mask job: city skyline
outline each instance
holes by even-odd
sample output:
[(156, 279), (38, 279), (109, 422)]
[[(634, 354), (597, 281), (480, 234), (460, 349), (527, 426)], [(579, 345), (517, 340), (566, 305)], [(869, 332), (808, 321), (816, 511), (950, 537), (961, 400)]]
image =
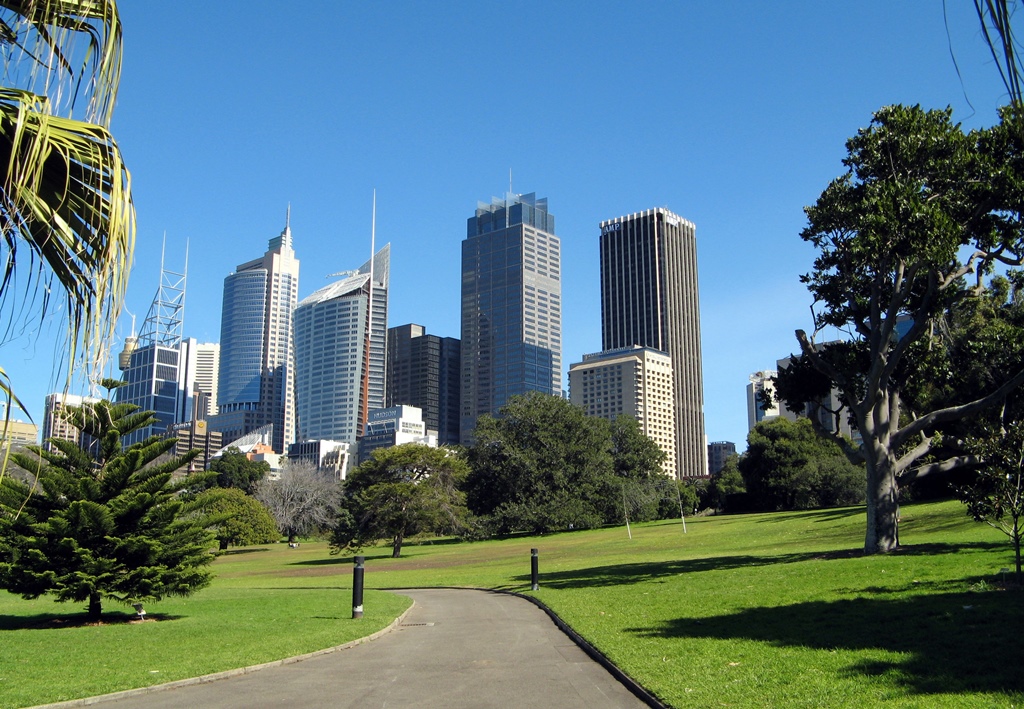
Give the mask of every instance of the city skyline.
[[(144, 314), (157, 284), (162, 236), (171, 250), (190, 246), (189, 297), (185, 309), (185, 335), (206, 342), (218, 341), (222, 279), (276, 231), (289, 202), (303, 270), (299, 298), (316, 291), (337, 268), (366, 260), (373, 188), (378, 194), (377, 235), (393, 247), (390, 323), (421, 323), (438, 336), (459, 336), (459, 250), (467, 215), (480, 198), (510, 190), (549, 196), (563, 248), (563, 365), (600, 348), (597, 224), (608, 217), (664, 205), (697, 224), (706, 432), (709, 440), (745, 441), (747, 377), (797, 349), (793, 330), (810, 327), (810, 297), (797, 278), (812, 267), (813, 249), (798, 238), (805, 221), (802, 211), (843, 169), (844, 144), (883, 105), (899, 102), (952, 110), (966, 128), (991, 125), (1006, 95), (969, 3), (928, 6), (870, 0), (853, 4), (792, 5), (663, 3), (644, 6), (551, 4), (539, 24), (534, 13), (458, 1), (428, 8), (345, 3), (295, 8), (294, 22), (283, 23), (229, 1), (182, 12), (141, 2), (121, 5), (126, 55), (112, 129), (130, 171), (139, 219), (136, 253), (119, 339), (131, 333), (129, 313)], [(45, 394), (60, 390), (60, 323), (53, 316), (14, 333), (6, 340), (3, 365), (36, 421), (41, 421)], [(263, 41), (278, 48), (271, 54), (251, 51)], [(352, 30), (339, 43), (336, 27)]]

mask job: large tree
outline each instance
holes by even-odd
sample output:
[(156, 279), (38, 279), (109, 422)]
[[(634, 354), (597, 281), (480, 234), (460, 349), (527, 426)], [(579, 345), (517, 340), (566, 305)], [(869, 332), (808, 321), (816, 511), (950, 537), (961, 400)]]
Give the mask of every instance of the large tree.
[[(209, 584), (212, 538), (205, 527), (213, 520), (195, 515), (177, 493), (201, 483), (207, 472), (174, 481), (173, 472), (200, 452), (154, 462), (174, 446), (175, 439), (151, 438), (122, 450), (121, 436), (155, 423), (156, 419), (132, 404), (113, 404), (105, 400), (84, 407), (67, 407), (72, 424), (98, 441), (94, 453), (61, 439), (49, 439), (54, 451), (31, 446), (32, 454), (13, 454), (14, 461), (24, 472), (24, 476), (7, 476), (0, 484), (0, 587), (30, 599), (51, 593), (58, 602), (87, 600), (89, 620), (99, 621), (104, 597), (124, 602), (158, 599), (167, 595), (188, 595)], [(120, 384), (107, 380), (106, 387)]]
[(194, 506), (200, 514), (211, 516), (217, 520), (212, 526), (220, 550), (226, 550), (229, 545), (242, 546), (273, 543), (279, 541), (281, 536), (276, 522), (264, 505), (238, 488), (225, 488), (215, 487), (201, 493), (195, 497)]
[(332, 473), (319, 470), (314, 466), (304, 461), (286, 465), (278, 478), (264, 478), (255, 486), (254, 497), (265, 505), (290, 543), (294, 543), (298, 536), (333, 526), (341, 492), (341, 484)]
[[(623, 415), (610, 422), (609, 430), (613, 468), (621, 490), (621, 499), (618, 508), (627, 521), (639, 522), (656, 518), (664, 511), (672, 509), (671, 503), (675, 503), (673, 517), (682, 514), (681, 494), (677, 482), (664, 474), (662, 466), (667, 454), (650, 438), (645, 435), (636, 419)], [(616, 511), (610, 510), (607, 515), (611, 520), (619, 516)]]
[[(0, 41), (4, 49), (4, 84), (0, 89), (0, 309), (11, 320), (33, 313), (45, 316), (55, 304), (63, 307), (68, 321), (67, 365), (82, 364), (93, 371), (116, 324), (125, 293), (134, 244), (135, 220), (128, 173), (109, 129), (119, 83), (122, 53), (120, 20), (114, 0), (6, 0), (0, 4)], [(0, 391), (12, 395), (10, 382), (0, 368)], [(30, 291), (25, 298), (12, 295), (7, 290), (27, 284)]]
[(332, 538), (332, 550), (355, 549), (382, 539), (390, 540), (393, 558), (400, 558), (403, 541), (408, 537), (420, 533), (451, 534), (465, 530), (468, 511), (465, 506), (465, 495), (460, 489), (469, 471), (467, 462), (453, 450), (411, 443), (373, 451), (371, 458), (355, 469), (345, 482), (339, 520)]
[[(846, 173), (832, 182), (807, 213), (809, 223), (800, 236), (819, 250), (812, 272), (802, 277), (814, 298), (814, 335), (796, 332), (805, 360), (838, 388), (862, 438), (867, 477), (867, 524), (865, 552), (885, 552), (898, 546), (899, 488), (901, 480), (974, 463), (973, 457), (954, 452), (936, 459), (932, 455), (935, 432), (942, 426), (980, 413), (999, 402), (1024, 381), (1024, 370), (1013, 371), (983, 391), (962, 392), (965, 398), (933, 409), (915, 408), (905, 396), (921, 366), (938, 321), (953, 308), (980, 293), (982, 277), (998, 263), (1019, 264), (1022, 251), (1021, 220), (1024, 213), (1024, 123), (1016, 110), (1003, 109), (999, 126), (966, 134), (952, 121), (950, 110), (925, 111), (918, 107), (889, 106), (877, 112), (870, 125), (847, 142)], [(831, 327), (850, 334), (850, 339), (834, 345), (815, 343), (815, 335)]]
[(501, 534), (518, 531), (542, 533), (573, 528), (591, 528), (607, 521), (608, 511), (619, 509), (621, 490), (614, 473), (608, 425), (604, 420), (587, 416), (582, 409), (561, 398), (532, 392), (525, 396), (512, 397), (496, 417), (481, 416), (474, 431), (475, 443), (468, 451), (471, 472), (467, 482), (467, 500), (470, 510), (484, 518), (493, 532)]
[(222, 488), (237, 488), (246, 494), (251, 495), (260, 481), (270, 474), (270, 466), (268, 462), (251, 460), (235, 446), (230, 446), (219, 456), (210, 461), (210, 470), (217, 473), (216, 484)]

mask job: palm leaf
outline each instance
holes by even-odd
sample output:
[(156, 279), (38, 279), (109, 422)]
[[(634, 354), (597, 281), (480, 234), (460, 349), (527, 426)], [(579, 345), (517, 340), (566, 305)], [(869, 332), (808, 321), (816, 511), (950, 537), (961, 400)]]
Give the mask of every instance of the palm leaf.
[(0, 40), (14, 48), (7, 52), (2, 83), (49, 96), (56, 114), (72, 117), (80, 100), (88, 96), (82, 119), (109, 128), (119, 84), (122, 52), (122, 30), (115, 0), (0, 0), (0, 8), (6, 11), (0, 20), (3, 29)]
[[(97, 362), (114, 327), (123, 302), (134, 244), (135, 224), (130, 194), (130, 177), (112, 136), (102, 127), (48, 114), (48, 100), (21, 90), (0, 88), (0, 231), (6, 252), (0, 275), (0, 303), (6, 302), (22, 245), (30, 250), (29, 262), (37, 283), (55, 278), (64, 292), (69, 320), (69, 363), (81, 355), (87, 363)], [(85, 352), (78, 352), (79, 343), (83, 343)]]

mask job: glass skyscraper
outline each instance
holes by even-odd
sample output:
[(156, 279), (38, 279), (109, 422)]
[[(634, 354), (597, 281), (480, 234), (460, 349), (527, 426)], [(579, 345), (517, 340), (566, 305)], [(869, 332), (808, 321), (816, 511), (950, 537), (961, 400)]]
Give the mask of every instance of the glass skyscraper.
[(707, 472), (703, 411), (702, 367), (695, 231), (695, 225), (664, 208), (657, 208), (601, 222), (600, 253), (602, 348), (608, 350), (637, 345), (668, 353), (672, 361), (676, 430), (676, 469), (678, 477), (701, 476)]
[[(299, 441), (328, 440), (352, 443), (362, 436), (369, 411), (385, 408), (386, 337), (390, 249), (388, 244), (375, 254), (372, 261), (372, 278), (370, 261), (346, 277), (317, 291), (298, 304), (295, 313), (296, 387)], [(368, 307), (372, 295), (372, 318)]]
[(211, 429), (223, 432), (224, 441), (231, 441), (269, 424), (273, 425), (272, 445), (275, 452), (284, 453), (295, 437), (294, 352), (292, 337), (292, 319), (298, 296), (299, 262), (292, 247), (291, 225), (287, 222), (280, 236), (270, 239), (268, 250), (262, 257), (239, 265), (234, 272), (225, 278), (222, 317), (216, 416), (210, 420)]
[(462, 376), (460, 436), (463, 443), (470, 442), (479, 415), (496, 413), (511, 396), (537, 391), (553, 395), (561, 394), (561, 310), (560, 241), (555, 235), (554, 216), (548, 212), (547, 199), (538, 199), (534, 194), (509, 194), (488, 204), (479, 202), (475, 215), (468, 219), (466, 240), (462, 242), (461, 330), (462, 352)]

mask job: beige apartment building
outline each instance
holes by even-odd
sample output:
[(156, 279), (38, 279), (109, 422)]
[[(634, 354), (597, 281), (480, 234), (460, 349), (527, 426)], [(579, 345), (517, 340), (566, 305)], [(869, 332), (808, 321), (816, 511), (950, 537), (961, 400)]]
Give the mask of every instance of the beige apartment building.
[(643, 433), (654, 441), (667, 454), (662, 468), (667, 475), (677, 478), (674, 378), (671, 358), (667, 354), (648, 347), (633, 346), (585, 355), (582, 362), (571, 364), (569, 371), (570, 401), (584, 409), (587, 414), (613, 420), (622, 414), (637, 420)]

